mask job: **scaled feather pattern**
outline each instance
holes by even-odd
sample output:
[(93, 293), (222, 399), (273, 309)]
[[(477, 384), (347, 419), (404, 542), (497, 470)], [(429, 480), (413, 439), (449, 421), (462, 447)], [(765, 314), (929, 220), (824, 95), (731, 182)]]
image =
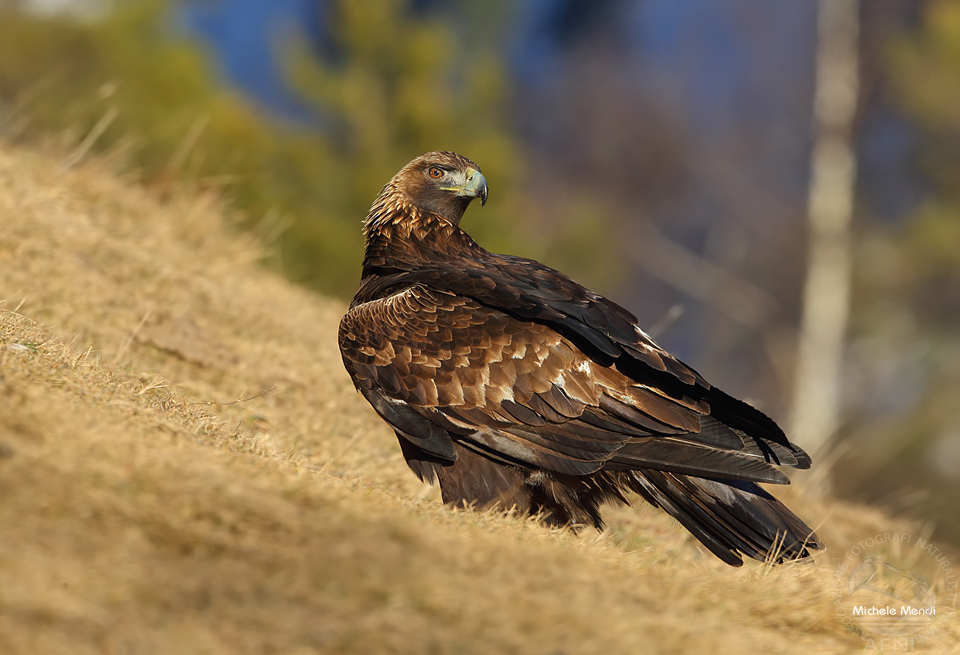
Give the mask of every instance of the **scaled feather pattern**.
[(395, 431), (408, 466), (424, 481), (439, 482), (444, 503), (542, 514), (550, 524), (603, 528), (600, 506), (606, 501), (624, 502), (629, 491), (671, 514), (718, 558), (731, 565), (742, 565), (742, 555), (772, 561), (805, 557), (823, 545), (809, 527), (757, 483), (789, 484), (779, 467), (810, 468), (810, 457), (787, 439), (775, 422), (753, 407), (726, 394), (658, 346), (630, 312), (537, 261), (485, 251), (458, 225), (471, 200), (487, 201), (488, 185), (476, 164), (452, 152), (430, 152), (408, 163), (381, 191), (364, 222), (365, 246), (361, 285), (340, 325), (339, 342), (344, 364), (361, 394)]

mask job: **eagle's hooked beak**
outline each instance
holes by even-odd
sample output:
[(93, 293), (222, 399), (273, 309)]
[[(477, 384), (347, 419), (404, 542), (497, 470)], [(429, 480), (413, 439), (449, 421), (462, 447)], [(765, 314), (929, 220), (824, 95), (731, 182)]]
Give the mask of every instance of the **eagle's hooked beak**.
[(484, 176), (477, 170), (471, 168), (466, 171), (466, 182), (462, 189), (462, 194), (466, 196), (479, 198), (482, 206), (486, 204), (488, 193), (488, 185)]

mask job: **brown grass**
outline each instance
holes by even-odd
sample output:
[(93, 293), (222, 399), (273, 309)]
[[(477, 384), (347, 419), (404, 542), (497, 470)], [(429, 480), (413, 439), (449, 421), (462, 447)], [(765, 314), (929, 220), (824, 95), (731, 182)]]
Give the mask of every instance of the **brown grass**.
[[(692, 652), (847, 653), (865, 645), (838, 621), (832, 599), (834, 561), (860, 539), (881, 532), (918, 530), (869, 510), (807, 499), (795, 490), (786, 497), (832, 547), (811, 564), (730, 569), (700, 549), (673, 520), (648, 507), (611, 511), (610, 531), (576, 536), (507, 515), (448, 510), (406, 470), (392, 435), (356, 394), (340, 363), (334, 336), (343, 305), (301, 291), (255, 265), (262, 249), (233, 231), (214, 197), (185, 192), (159, 202), (96, 162), (65, 171), (52, 155), (0, 146), (0, 653), (674, 653)], [(948, 652), (960, 635), (953, 613), (943, 612), (938, 637), (917, 649)]]

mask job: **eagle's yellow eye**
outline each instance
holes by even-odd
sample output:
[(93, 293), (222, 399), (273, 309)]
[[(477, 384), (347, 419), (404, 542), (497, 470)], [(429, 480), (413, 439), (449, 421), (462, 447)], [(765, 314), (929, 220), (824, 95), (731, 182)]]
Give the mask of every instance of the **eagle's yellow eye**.
[(432, 178), (437, 179), (441, 178), (445, 175), (444, 171), (436, 167), (431, 167), (429, 170), (429, 174)]

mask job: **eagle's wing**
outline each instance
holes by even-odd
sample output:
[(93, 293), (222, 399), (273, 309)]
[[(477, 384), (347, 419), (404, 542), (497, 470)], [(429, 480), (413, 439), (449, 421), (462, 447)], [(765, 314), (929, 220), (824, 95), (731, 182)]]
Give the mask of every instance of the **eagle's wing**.
[[(625, 400), (614, 391), (604, 394), (606, 408), (598, 410), (590, 409), (580, 422), (589, 422), (598, 411), (608, 417), (616, 415), (613, 402), (631, 407), (634, 401), (647, 406), (665, 427), (655, 425), (647, 429), (656, 434), (669, 434), (672, 428), (698, 434), (707, 446), (735, 448), (738, 441), (747, 441), (743, 448), (762, 451), (765, 460), (779, 465), (809, 469), (810, 456), (790, 442), (776, 423), (760, 411), (710, 385), (701, 375), (665, 351), (637, 326), (637, 319), (626, 309), (576, 283), (565, 275), (534, 260), (490, 253), (476, 247), (473, 257), (460, 257), (453, 266), (449, 260), (423, 260), (415, 270), (377, 276), (364, 281), (358, 296), (376, 297), (395, 285), (419, 284), (472, 300), (480, 307), (497, 311), (483, 317), (497, 325), (508, 317), (535, 323), (538, 327), (527, 326), (531, 338), (564, 338), (565, 347), (574, 346), (585, 359), (576, 363), (591, 368), (595, 385), (611, 382), (601, 371), (612, 367), (634, 381), (629, 393), (643, 397), (638, 401)], [(664, 448), (668, 442), (657, 441), (655, 446), (632, 445), (621, 452), (623, 460), (632, 452)], [(672, 424), (680, 416), (707, 416), (696, 430), (690, 423)], [(387, 272), (396, 264), (386, 259), (377, 263)]]
[(340, 344), (344, 362), (361, 392), (401, 437), (442, 462), (456, 459), (454, 440), (501, 462), (542, 469), (562, 474), (585, 475), (602, 470), (652, 469), (702, 477), (781, 483), (789, 480), (769, 463), (802, 464), (787, 448), (728, 426), (712, 417), (707, 401), (669, 393), (596, 361), (553, 327), (521, 318), (455, 293), (415, 285), (387, 297), (353, 306), (341, 323)]

